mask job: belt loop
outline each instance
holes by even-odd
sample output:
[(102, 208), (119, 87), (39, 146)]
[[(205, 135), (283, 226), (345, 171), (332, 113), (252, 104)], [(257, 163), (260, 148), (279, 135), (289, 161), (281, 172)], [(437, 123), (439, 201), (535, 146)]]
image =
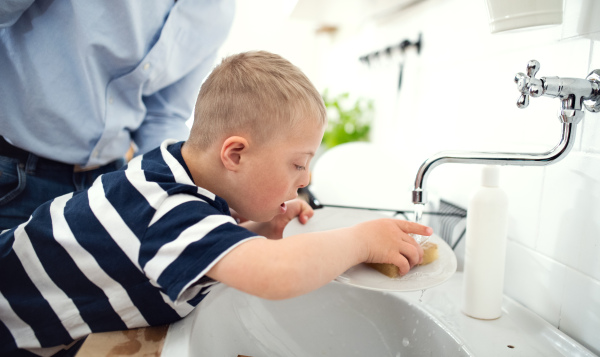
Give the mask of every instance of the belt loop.
[(38, 156), (32, 153), (29, 153), (28, 158), (26, 162), (25, 170), (27, 174), (35, 174), (37, 164), (38, 160)]

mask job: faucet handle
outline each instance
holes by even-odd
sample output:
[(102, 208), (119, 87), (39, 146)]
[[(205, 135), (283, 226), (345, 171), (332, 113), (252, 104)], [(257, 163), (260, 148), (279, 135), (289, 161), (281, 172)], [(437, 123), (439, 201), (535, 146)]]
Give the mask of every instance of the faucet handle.
[(535, 60), (530, 60), (527, 64), (526, 74), (521, 73), (517, 73), (514, 80), (517, 85), (517, 89), (521, 92), (521, 96), (519, 98), (517, 102), (517, 107), (522, 109), (527, 107), (529, 103), (529, 95), (536, 97), (540, 97), (543, 93), (543, 82), (535, 77), (540, 68), (540, 63)]
[(530, 60), (527, 64), (527, 76), (530, 77), (535, 77), (540, 68), (540, 63), (536, 60)]
[(527, 88), (526, 87), (526, 82), (525, 80), (526, 76), (522, 73), (517, 73), (514, 80), (517, 85), (518, 89), (522, 94), (520, 96), (517, 101), (517, 107), (522, 109), (527, 107), (529, 104), (529, 98), (528, 91), (523, 89)]

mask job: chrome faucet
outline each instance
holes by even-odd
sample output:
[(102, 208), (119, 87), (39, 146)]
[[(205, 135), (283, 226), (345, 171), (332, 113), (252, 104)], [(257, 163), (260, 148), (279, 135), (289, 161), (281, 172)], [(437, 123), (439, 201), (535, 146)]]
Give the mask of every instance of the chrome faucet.
[(459, 151), (444, 151), (436, 154), (426, 160), (420, 167), (417, 173), (412, 198), (413, 204), (425, 204), (427, 200), (425, 186), (428, 175), (436, 166), (447, 163), (530, 166), (545, 166), (559, 161), (569, 153), (575, 141), (576, 126), (584, 117), (584, 108), (592, 112), (600, 112), (600, 70), (594, 70), (585, 79), (550, 77), (534, 78), (540, 67), (539, 61), (532, 60), (527, 63), (526, 74), (517, 73), (514, 80), (521, 94), (517, 102), (517, 108), (526, 108), (529, 103), (529, 97), (534, 97), (546, 96), (561, 99), (561, 105), (558, 117), (562, 124), (562, 134), (559, 143), (549, 151), (542, 153), (477, 152)]

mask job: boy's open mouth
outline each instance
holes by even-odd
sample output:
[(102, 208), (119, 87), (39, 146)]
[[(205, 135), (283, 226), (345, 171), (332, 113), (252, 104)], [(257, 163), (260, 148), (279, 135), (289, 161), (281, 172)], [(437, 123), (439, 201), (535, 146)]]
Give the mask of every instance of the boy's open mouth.
[(286, 204), (285, 202), (281, 204), (280, 207), (280, 213), (282, 214), (286, 212), (287, 208)]

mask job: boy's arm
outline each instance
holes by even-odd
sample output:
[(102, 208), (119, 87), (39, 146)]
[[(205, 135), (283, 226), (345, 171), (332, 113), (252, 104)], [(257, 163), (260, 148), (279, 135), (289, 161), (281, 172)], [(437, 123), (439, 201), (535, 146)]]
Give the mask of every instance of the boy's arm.
[(411, 267), (419, 263), (422, 258), (423, 250), (408, 234), (432, 235), (432, 229), (415, 223), (394, 219), (381, 219), (362, 223), (352, 227), (322, 232), (316, 232), (292, 236), (282, 240), (256, 239), (245, 242), (234, 249), (219, 261), (207, 274), (211, 278), (250, 294), (269, 299), (284, 299), (304, 294), (323, 286), (352, 266), (362, 262), (392, 263), (399, 266), (401, 274), (406, 274)]

